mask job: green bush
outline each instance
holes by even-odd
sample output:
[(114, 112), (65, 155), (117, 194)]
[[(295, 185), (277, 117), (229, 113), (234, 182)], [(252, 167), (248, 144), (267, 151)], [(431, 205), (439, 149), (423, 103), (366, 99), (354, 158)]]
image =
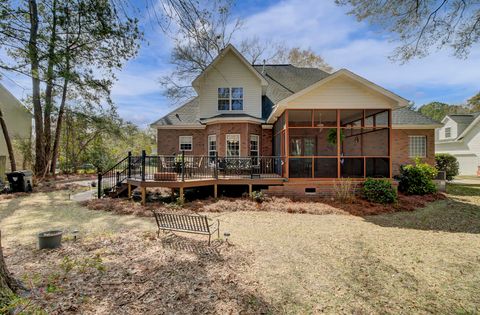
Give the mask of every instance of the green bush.
[(401, 173), (399, 177), (399, 190), (404, 193), (408, 195), (421, 195), (430, 194), (436, 192), (436, 187), (434, 183), (433, 184), (433, 179), (437, 176), (437, 172), (436, 168), (426, 163), (421, 162), (419, 159), (416, 159), (415, 164), (405, 165), (401, 167)]
[(436, 167), (438, 171), (444, 171), (446, 174), (446, 179), (450, 181), (451, 180), (456, 176), (459, 174), (459, 164), (456, 157), (450, 154), (446, 153), (442, 153), (440, 154), (436, 154), (435, 157)]
[(384, 204), (396, 202), (397, 198), (397, 192), (390, 181), (386, 179), (376, 179), (368, 178), (364, 183), (363, 190), (363, 194), (366, 199), (372, 202), (380, 203)]
[(266, 197), (263, 192), (259, 191), (252, 191), (251, 195), (250, 193), (250, 198), (252, 198), (252, 200), (258, 203), (261, 203), (265, 201), (266, 199)]

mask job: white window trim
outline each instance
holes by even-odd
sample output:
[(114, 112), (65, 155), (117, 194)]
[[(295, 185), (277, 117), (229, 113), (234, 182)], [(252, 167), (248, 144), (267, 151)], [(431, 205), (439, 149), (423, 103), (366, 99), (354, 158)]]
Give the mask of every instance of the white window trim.
[(228, 157), (228, 137), (231, 136), (238, 136), (239, 148), (239, 153), (238, 157), (241, 157), (241, 135), (239, 134), (226, 134), (225, 137), (225, 156)]
[[(235, 86), (231, 87), (221, 87), (217, 88), (217, 111), (220, 112), (244, 112), (244, 101), (245, 97), (244, 93), (245, 89), (242, 87), (238, 86)], [(242, 110), (233, 110), (232, 107), (232, 99), (233, 101), (232, 93), (232, 89), (235, 88), (241, 88), (242, 90), (242, 99), (243, 103), (242, 106)], [(218, 89), (220, 89), (221, 88), (228, 88), (229, 90), (229, 108), (225, 110), (218, 109), (218, 101), (221, 100), (227, 100), (227, 98), (219, 98), (218, 93)]]
[[(258, 165), (260, 160), (260, 136), (256, 134), (250, 134), (249, 141), (249, 152), (250, 156), (252, 156), (251, 153), (252, 151), (256, 151), (257, 153), (257, 161), (256, 165)], [(257, 149), (256, 150), (252, 150), (251, 145), (252, 138), (256, 138), (257, 145)]]
[[(444, 137), (448, 139), (449, 138), (451, 138), (451, 127), (445, 127), (444, 133)], [(448, 137), (447, 134), (447, 129), (448, 131)]]
[[(193, 151), (193, 136), (179, 136), (179, 151)], [(189, 150), (182, 150), (181, 146), (182, 142), (182, 138), (188, 138), (190, 139), (191, 149)], [(183, 143), (186, 144), (188, 143)]]
[[(217, 138), (215, 134), (211, 134), (213, 135), (208, 135), (207, 140), (207, 151), (209, 162), (210, 160), (210, 153), (213, 152), (218, 152), (218, 145)], [(211, 139), (214, 139), (215, 143), (215, 150), (210, 150), (210, 145)]]
[[(426, 158), (427, 156), (428, 144), (427, 140), (427, 136), (423, 135), (413, 135), (409, 136), (409, 145), (408, 143), (409, 149), (409, 157), (412, 158), (418, 158), (416, 157), (422, 158)], [(422, 156), (420, 155), (412, 155), (411, 148), (411, 142), (413, 138), (421, 138), (425, 139), (425, 147), (424, 152), (426, 153)]]

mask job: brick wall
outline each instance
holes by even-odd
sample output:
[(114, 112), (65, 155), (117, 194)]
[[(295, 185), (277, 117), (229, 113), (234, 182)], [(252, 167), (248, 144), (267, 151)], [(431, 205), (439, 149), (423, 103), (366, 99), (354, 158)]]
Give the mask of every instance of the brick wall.
[(433, 166), (435, 162), (434, 129), (392, 129), (392, 167), (393, 175), (399, 175), (400, 166), (403, 164), (413, 163), (412, 158), (409, 157), (409, 136), (414, 136), (423, 135), (427, 137), (427, 155), (425, 161)]
[(258, 135), (260, 140), (260, 155), (272, 156), (272, 131), (263, 129), (263, 131), (260, 124), (242, 123), (225, 123), (223, 124), (217, 124), (209, 125), (204, 129), (158, 129), (157, 132), (158, 139), (157, 140), (158, 154), (163, 155), (170, 155), (174, 153), (180, 153), (179, 146), (179, 136), (193, 136), (193, 150), (186, 154), (199, 155), (208, 155), (207, 139), (209, 135), (216, 135), (217, 139), (217, 151), (219, 156), (226, 156), (226, 134), (240, 134), (240, 152), (241, 156), (248, 156), (250, 153), (250, 134)]

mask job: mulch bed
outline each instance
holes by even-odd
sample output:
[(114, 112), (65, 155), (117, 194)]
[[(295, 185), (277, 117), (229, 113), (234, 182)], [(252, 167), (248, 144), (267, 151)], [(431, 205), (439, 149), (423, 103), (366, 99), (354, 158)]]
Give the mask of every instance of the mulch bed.
[(358, 198), (349, 203), (344, 203), (331, 199), (325, 198), (318, 201), (293, 201), (287, 198), (270, 198), (260, 204), (247, 198), (222, 198), (218, 200), (211, 198), (189, 202), (180, 207), (173, 204), (149, 203), (144, 207), (137, 202), (124, 199), (112, 199), (110, 198), (90, 200), (83, 203), (88, 208), (94, 210), (101, 210), (111, 212), (118, 214), (129, 214), (141, 216), (152, 216), (152, 210), (167, 212), (196, 213), (197, 212), (225, 212), (248, 211), (271, 211), (292, 213), (325, 214), (349, 214), (359, 216), (372, 215), (404, 211), (412, 211), (416, 209), (425, 207), (428, 203), (448, 198), (443, 194), (439, 193), (422, 196), (410, 196), (399, 194), (398, 202), (394, 204), (388, 205), (377, 204)]
[(204, 239), (168, 235), (156, 238), (155, 233), (125, 233), (114, 236), (107, 236), (69, 241), (65, 241), (61, 248), (54, 250), (36, 250), (33, 245), (6, 249), (6, 262), (16, 278), (21, 279), (29, 290), (25, 311), (34, 313), (35, 310), (43, 310), (50, 314), (235, 314), (254, 314), (265, 313), (272, 309), (259, 292), (257, 283), (239, 276), (250, 267), (249, 253), (243, 252), (233, 246), (221, 241), (216, 241), (209, 247)]

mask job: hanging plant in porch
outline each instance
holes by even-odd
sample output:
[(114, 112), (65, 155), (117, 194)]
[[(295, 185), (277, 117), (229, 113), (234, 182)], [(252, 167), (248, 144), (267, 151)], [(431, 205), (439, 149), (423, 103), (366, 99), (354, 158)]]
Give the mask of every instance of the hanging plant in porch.
[[(336, 128), (332, 128), (328, 130), (327, 137), (327, 142), (332, 146), (336, 146), (337, 142), (337, 130)], [(340, 142), (343, 142), (344, 140), (344, 135), (343, 130), (340, 130)]]

